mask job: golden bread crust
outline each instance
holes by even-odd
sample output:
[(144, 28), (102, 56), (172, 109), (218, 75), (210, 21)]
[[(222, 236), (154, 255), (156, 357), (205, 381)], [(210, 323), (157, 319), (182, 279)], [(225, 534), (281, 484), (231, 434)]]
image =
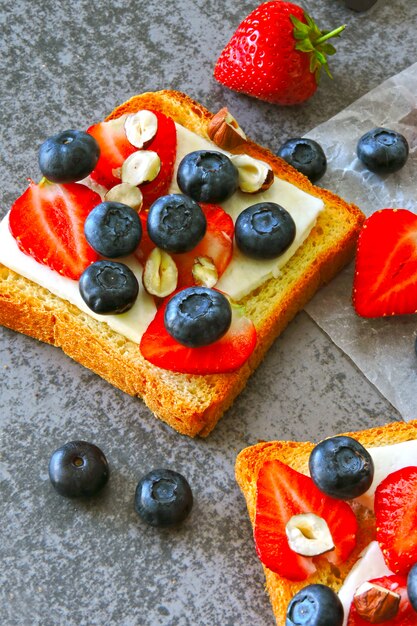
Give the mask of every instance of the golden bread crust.
[[(375, 517), (373, 513), (357, 503), (351, 503), (358, 520), (358, 531), (356, 547), (349, 558), (339, 569), (332, 565), (325, 559), (319, 557), (316, 562), (318, 569), (306, 582), (292, 582), (263, 567), (266, 579), (266, 585), (278, 626), (284, 625), (287, 606), (294, 594), (307, 584), (321, 583), (332, 587), (335, 591), (339, 590), (346, 576), (356, 561), (360, 553), (375, 537)], [(257, 444), (243, 449), (237, 457), (235, 467), (235, 476), (245, 498), (252, 525), (254, 524), (256, 503), (256, 484), (258, 473), (264, 462), (271, 460), (280, 460), (301, 473), (308, 474), (308, 464), (310, 453), (316, 444), (311, 442), (271, 441)], [(398, 422), (361, 431), (343, 433), (356, 439), (366, 447), (375, 447), (417, 439), (417, 420), (408, 423)]]
[[(244, 387), (249, 377), (259, 364), (271, 344), (297, 312), (302, 309), (318, 288), (330, 280), (353, 256), (356, 242), (364, 217), (357, 207), (347, 203), (330, 192), (315, 187), (301, 174), (266, 149), (248, 141), (232, 152), (243, 151), (269, 162), (276, 175), (323, 199), (325, 206), (311, 234), (276, 279), (272, 279), (242, 300), (248, 314), (254, 322), (258, 333), (257, 347), (249, 360), (236, 372), (218, 375), (200, 376), (173, 373), (153, 366), (143, 359), (137, 346), (49, 292), (0, 265), (0, 323), (8, 327), (59, 347), (72, 358), (95, 372), (130, 395), (141, 397), (155, 415), (183, 434), (190, 436), (207, 436), (220, 418)], [(207, 125), (213, 115), (201, 105), (180, 92), (164, 90), (137, 95), (118, 107), (108, 116), (107, 120), (145, 108), (161, 111), (194, 132), (207, 138)]]

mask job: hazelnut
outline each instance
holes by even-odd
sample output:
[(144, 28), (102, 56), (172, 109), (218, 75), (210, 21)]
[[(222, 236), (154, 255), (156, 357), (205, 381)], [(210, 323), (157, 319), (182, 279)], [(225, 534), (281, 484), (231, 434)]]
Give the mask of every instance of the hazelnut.
[(172, 257), (166, 252), (157, 247), (150, 252), (146, 261), (143, 274), (143, 284), (147, 292), (152, 295), (159, 297), (164, 297), (170, 295), (176, 289), (178, 280), (178, 269)]
[(152, 140), (156, 134), (158, 126), (158, 121), (157, 117), (153, 112), (146, 110), (142, 110), (127, 116), (124, 125), (126, 136), (129, 142), (134, 146), (138, 148), (142, 148)]
[(154, 180), (159, 173), (161, 164), (160, 159), (157, 153), (153, 151), (139, 150), (129, 156), (124, 162), (121, 169), (121, 180), (135, 186)]
[(398, 611), (401, 597), (398, 593), (393, 592), (379, 585), (373, 583), (365, 582), (356, 590), (353, 600), (358, 614), (364, 620), (373, 624), (383, 623), (394, 618)]
[(322, 518), (312, 513), (307, 513), (292, 516), (286, 526), (286, 532), (290, 548), (295, 552), (304, 556), (316, 556), (334, 549), (334, 544), (327, 522)]
[(119, 202), (127, 205), (139, 212), (142, 206), (143, 200), (142, 194), (139, 188), (130, 184), (125, 182), (114, 186), (105, 194), (104, 200), (106, 201)]
[(195, 257), (194, 264), (192, 270), (193, 277), (195, 281), (196, 285), (203, 286), (210, 288), (216, 284), (218, 280), (218, 274), (217, 269), (214, 263), (210, 257), (205, 256)]
[(232, 149), (246, 141), (246, 135), (225, 106), (215, 114), (211, 119), (208, 125), (207, 132), (210, 139), (218, 146), (225, 149)]
[(246, 155), (240, 155), (230, 156), (233, 163), (238, 170), (239, 180), (239, 186), (240, 190), (246, 193), (254, 193), (267, 190), (272, 184), (274, 180), (274, 173), (267, 163)]

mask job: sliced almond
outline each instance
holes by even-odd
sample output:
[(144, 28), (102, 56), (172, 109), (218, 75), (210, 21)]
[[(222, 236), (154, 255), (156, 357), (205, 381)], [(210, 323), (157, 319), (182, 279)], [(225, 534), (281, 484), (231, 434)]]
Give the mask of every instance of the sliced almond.
[(267, 163), (251, 157), (248, 155), (241, 154), (243, 155), (232, 155), (231, 159), (233, 163), (238, 170), (239, 180), (239, 188), (246, 193), (255, 193), (259, 191), (264, 191), (270, 187), (274, 180), (274, 175), (272, 170)]
[(172, 257), (166, 252), (157, 247), (151, 251), (146, 261), (143, 276), (143, 284), (147, 292), (152, 295), (159, 297), (165, 297), (172, 293), (176, 288), (178, 280), (178, 269)]
[(290, 548), (295, 552), (304, 556), (316, 556), (334, 549), (334, 544), (331, 533), (326, 521), (322, 518), (312, 513), (306, 513), (292, 516), (286, 526), (286, 532)]
[(200, 256), (195, 258), (194, 263), (192, 270), (193, 277), (196, 285), (203, 286), (210, 288), (216, 284), (218, 280), (218, 274), (217, 269), (213, 261), (210, 257), (204, 256)]
[(106, 201), (119, 202), (127, 205), (139, 212), (143, 203), (143, 196), (139, 188), (130, 184), (125, 182), (114, 186), (105, 194), (104, 199)]
[(146, 110), (142, 110), (127, 116), (124, 125), (126, 136), (129, 142), (134, 146), (138, 148), (142, 148), (152, 140), (156, 134), (158, 127), (158, 121), (157, 117), (153, 112)]
[(157, 153), (153, 151), (139, 150), (129, 156), (124, 162), (121, 169), (121, 180), (134, 186), (154, 180), (159, 173), (161, 164), (160, 159)]
[(217, 112), (211, 119), (208, 125), (207, 132), (210, 139), (220, 147), (226, 149), (231, 149), (246, 141), (246, 135), (225, 106)]

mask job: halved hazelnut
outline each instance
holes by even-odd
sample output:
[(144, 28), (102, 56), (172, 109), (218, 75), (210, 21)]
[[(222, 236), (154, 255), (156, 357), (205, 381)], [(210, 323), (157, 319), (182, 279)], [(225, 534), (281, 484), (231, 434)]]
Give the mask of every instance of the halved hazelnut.
[(243, 192), (250, 193), (254, 193), (267, 190), (272, 184), (274, 180), (274, 173), (267, 163), (243, 154), (241, 155), (232, 155), (231, 160), (238, 170), (239, 180), (239, 187)]
[(195, 258), (194, 263), (192, 270), (193, 277), (196, 285), (203, 286), (210, 288), (216, 284), (218, 280), (218, 274), (217, 269), (214, 263), (210, 257), (204, 256), (200, 256)]
[(157, 153), (153, 151), (139, 150), (129, 156), (124, 162), (121, 169), (121, 180), (135, 186), (154, 180), (158, 174), (161, 166), (160, 159)]
[(220, 147), (226, 149), (231, 149), (246, 141), (246, 135), (235, 120), (226, 107), (224, 107), (217, 112), (211, 119), (208, 125), (207, 132), (210, 139)]
[(176, 289), (178, 280), (178, 269), (172, 257), (166, 252), (157, 247), (150, 252), (146, 261), (143, 274), (143, 284), (147, 292), (152, 295), (159, 297), (164, 297), (169, 295)]
[(398, 612), (401, 595), (374, 583), (365, 582), (356, 590), (353, 600), (358, 614), (363, 620), (374, 624), (383, 623), (394, 618)]
[(127, 205), (139, 212), (142, 206), (143, 200), (143, 196), (139, 188), (130, 184), (125, 182), (114, 186), (105, 194), (104, 200), (109, 201), (122, 203)]
[(134, 146), (138, 148), (142, 148), (151, 141), (156, 134), (158, 126), (158, 121), (157, 117), (153, 112), (146, 110), (142, 110), (127, 116), (124, 125), (126, 136), (129, 142)]
[(334, 549), (334, 544), (327, 522), (322, 518), (312, 513), (307, 513), (292, 516), (286, 526), (286, 532), (290, 548), (295, 552), (304, 556), (316, 556)]

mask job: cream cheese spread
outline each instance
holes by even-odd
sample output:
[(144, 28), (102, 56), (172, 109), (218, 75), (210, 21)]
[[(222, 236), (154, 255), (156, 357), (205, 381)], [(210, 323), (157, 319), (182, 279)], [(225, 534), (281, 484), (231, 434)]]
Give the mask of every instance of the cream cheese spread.
[[(267, 191), (254, 194), (246, 194), (239, 191), (221, 205), (234, 221), (242, 210), (253, 204), (266, 201), (280, 204), (292, 215), (296, 226), (296, 238), (288, 250), (278, 258), (270, 260), (255, 260), (240, 254), (235, 245), (232, 261), (215, 286), (238, 301), (272, 276), (277, 276), (280, 270), (308, 236), (324, 204), (320, 199), (310, 195), (287, 182), (275, 177), (274, 183)], [(78, 282), (65, 277), (38, 262), (21, 251), (10, 233), (7, 215), (0, 224), (0, 262), (26, 278), (46, 288), (53, 294), (70, 302), (94, 318), (107, 323), (112, 329), (138, 344), (143, 333), (154, 316), (156, 311), (152, 297), (148, 295), (142, 286), (142, 267), (133, 255), (121, 260), (134, 271), (140, 286), (138, 299), (130, 311), (117, 315), (97, 315), (86, 306), (79, 293)], [(172, 182), (168, 193), (180, 193), (176, 180), (176, 173), (180, 162), (185, 155), (195, 150), (210, 149), (224, 152), (213, 143), (176, 123), (177, 135), (177, 151)], [(87, 179), (82, 182), (104, 196), (105, 190)]]

